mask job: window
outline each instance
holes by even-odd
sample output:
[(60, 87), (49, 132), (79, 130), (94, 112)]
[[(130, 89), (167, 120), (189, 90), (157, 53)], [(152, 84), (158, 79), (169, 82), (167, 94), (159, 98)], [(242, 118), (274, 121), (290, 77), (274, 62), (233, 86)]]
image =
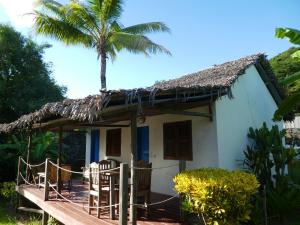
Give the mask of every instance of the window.
[(163, 126), (163, 130), (164, 152), (164, 159), (185, 160), (192, 160), (193, 156), (192, 149), (192, 125), (191, 121), (180, 121), (182, 122), (166, 123)]
[(121, 129), (109, 129), (111, 130), (107, 130), (106, 137), (106, 156), (120, 156), (121, 154)]

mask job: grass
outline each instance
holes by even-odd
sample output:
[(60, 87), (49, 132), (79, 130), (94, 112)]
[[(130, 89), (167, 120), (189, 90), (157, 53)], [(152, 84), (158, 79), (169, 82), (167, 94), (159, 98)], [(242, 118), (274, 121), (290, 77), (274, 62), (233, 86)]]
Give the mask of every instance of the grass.
[(7, 209), (7, 201), (0, 199), (0, 225), (16, 225), (20, 224), (25, 225), (41, 225), (41, 223), (39, 219), (38, 218), (28, 214), (23, 216), (19, 215), (10, 215), (9, 211)]
[(6, 208), (7, 203), (6, 201), (2, 201), (2, 200), (1, 198), (0, 207), (0, 225), (13, 225), (17, 224), (17, 223), (16, 219), (9, 216), (7, 211)]

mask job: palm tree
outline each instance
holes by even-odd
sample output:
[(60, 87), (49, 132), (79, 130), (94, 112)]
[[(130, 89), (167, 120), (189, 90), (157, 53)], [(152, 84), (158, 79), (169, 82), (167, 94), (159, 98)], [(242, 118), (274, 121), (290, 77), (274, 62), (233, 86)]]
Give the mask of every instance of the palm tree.
[[(281, 103), (276, 111), (274, 115), (274, 119), (276, 120), (280, 120), (282, 119), (290, 113), (296, 110), (300, 105), (300, 90), (297, 90), (296, 92), (292, 94), (287, 96)], [(289, 28), (277, 28), (276, 31), (276, 37), (279, 38), (286, 38), (292, 43), (298, 45), (300, 45), (300, 31), (295, 29)], [(286, 87), (300, 80), (300, 71), (297, 72), (288, 76), (284, 79), (280, 81), (281, 84)], [(292, 57), (299, 58), (300, 60), (300, 50), (299, 50), (294, 53), (293, 53)]]
[(69, 4), (63, 5), (53, 0), (41, 0), (40, 4), (38, 9), (34, 11), (35, 21), (35, 29), (37, 34), (42, 34), (56, 39), (63, 42), (68, 45), (82, 45), (89, 48), (94, 48), (97, 52), (101, 67), (100, 71), (101, 89), (106, 89), (106, 64), (108, 58), (115, 60), (117, 52), (124, 49), (134, 53), (143, 53), (147, 56), (152, 53), (162, 53), (171, 54), (167, 49), (162, 46), (155, 43), (144, 35), (155, 32), (170, 32), (169, 28), (162, 22), (154, 22), (139, 24), (127, 27), (124, 27), (119, 21), (123, 8), (123, 0), (88, 0), (85, 2), (77, 0), (70, 0)]

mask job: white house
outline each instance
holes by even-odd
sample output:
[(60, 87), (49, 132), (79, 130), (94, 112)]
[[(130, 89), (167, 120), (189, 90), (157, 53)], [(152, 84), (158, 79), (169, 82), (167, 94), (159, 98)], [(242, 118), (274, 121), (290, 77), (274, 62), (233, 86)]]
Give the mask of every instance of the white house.
[[(243, 153), (248, 143), (247, 134), (249, 127), (260, 128), (265, 121), (270, 128), (274, 123), (272, 118), (281, 97), (276, 80), (268, 62), (264, 54), (257, 54), (219, 65), (208, 69), (171, 80), (157, 83), (152, 87), (138, 91), (142, 97), (137, 101), (145, 103), (145, 94), (149, 100), (154, 101), (153, 105), (160, 105), (161, 111), (150, 110), (143, 112), (138, 120), (138, 160), (143, 159), (152, 163), (153, 170), (152, 177), (152, 191), (167, 194), (173, 194), (173, 185), (172, 178), (179, 172), (179, 161), (185, 161), (187, 169), (206, 167), (218, 167), (230, 169), (234, 169), (240, 166), (239, 160), (243, 160)], [(86, 137), (86, 166), (93, 161), (111, 158), (124, 162), (130, 162), (131, 146), (130, 120), (119, 120), (111, 127), (89, 128)], [(167, 98), (173, 98), (173, 102), (163, 102)], [(283, 122), (277, 122), (278, 127), (283, 128)], [(168, 109), (161, 108), (168, 103)], [(156, 96), (150, 96), (154, 91)], [(132, 92), (126, 92), (132, 96)], [(170, 94), (170, 90), (176, 91)]]
[[(40, 110), (23, 116), (9, 124), (0, 124), (0, 132), (9, 133), (19, 130), (28, 131), (27, 163), (30, 163), (31, 141), (32, 133), (42, 131), (53, 131), (59, 133), (58, 158), (58, 165), (60, 165), (63, 148), (63, 133), (72, 130), (81, 130), (86, 132), (86, 165), (104, 159), (114, 159), (121, 162), (130, 163), (131, 187), (130, 199), (133, 204), (137, 203), (136, 193), (134, 189), (138, 187), (135, 174), (142, 175), (135, 173), (137, 160), (144, 160), (152, 163), (151, 192), (174, 195), (172, 178), (182, 169), (191, 169), (205, 167), (217, 167), (229, 169), (234, 169), (241, 166), (240, 162), (244, 158), (243, 153), (248, 143), (247, 135), (249, 127), (258, 128), (265, 122), (270, 127), (274, 124), (272, 117), (282, 97), (277, 81), (264, 54), (256, 54), (233, 61), (218, 65), (208, 69), (174, 79), (157, 83), (150, 87), (125, 90), (113, 90), (103, 91), (98, 95), (94, 95), (81, 99), (67, 99), (63, 101), (45, 104)], [(52, 206), (33, 194), (35, 190), (23, 189), (18, 185), (17, 190), (25, 197), (36, 203), (42, 203), (42, 209), (54, 216), (48, 208)], [(130, 214), (134, 217), (135, 207), (131, 207)], [(277, 122), (278, 127), (283, 128), (283, 122)], [(49, 168), (47, 159), (45, 168)], [(58, 194), (60, 185), (56, 185)], [(44, 200), (48, 198), (46, 190)], [(120, 174), (125, 177), (129, 174)], [(57, 181), (61, 182), (59, 175)], [(20, 159), (19, 164), (24, 161)]]
[[(13, 123), (0, 125), (0, 132), (8, 133), (17, 130), (44, 130), (57, 131), (61, 134), (65, 131), (79, 129), (86, 131), (86, 166), (92, 162), (110, 158), (125, 162), (135, 162), (135, 156), (131, 160), (131, 155), (137, 155), (137, 160), (145, 160), (152, 163), (152, 191), (167, 194), (173, 194), (173, 185), (172, 178), (179, 172), (179, 165), (186, 165), (187, 169), (206, 167), (218, 167), (232, 169), (239, 167), (248, 142), (247, 134), (249, 127), (260, 128), (265, 121), (270, 128), (274, 124), (272, 118), (282, 96), (276, 79), (264, 54), (255, 54), (201, 71), (170, 80), (157, 83), (150, 87), (127, 90), (116, 90), (102, 91), (100, 95), (95, 95), (80, 99), (67, 99), (61, 102), (49, 103), (36, 112), (23, 116)], [(279, 127), (283, 129), (283, 122), (278, 122)], [(62, 151), (61, 144), (58, 151)]]

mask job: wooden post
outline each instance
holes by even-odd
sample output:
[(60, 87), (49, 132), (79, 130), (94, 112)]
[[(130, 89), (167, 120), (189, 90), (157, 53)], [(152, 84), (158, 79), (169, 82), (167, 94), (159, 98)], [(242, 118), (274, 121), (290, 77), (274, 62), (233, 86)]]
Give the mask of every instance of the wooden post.
[[(62, 148), (63, 136), (62, 138), (63, 129), (61, 125), (59, 128), (59, 141), (58, 152), (58, 156), (57, 163), (58, 167), (61, 167), (61, 160)], [(57, 168), (57, 191), (60, 195), (61, 193), (61, 169), (59, 168)], [(57, 198), (61, 198), (60, 197), (57, 193)]]
[(182, 160), (180, 160), (179, 163), (179, 172), (181, 172), (185, 170), (186, 170), (186, 161)]
[(130, 191), (131, 189), (130, 198), (130, 222), (132, 225), (136, 225), (137, 216), (136, 207), (137, 206), (133, 205), (137, 203), (137, 195), (136, 197), (137, 189), (137, 184), (136, 180), (135, 169), (137, 158), (137, 115), (135, 111), (131, 116), (131, 165), (130, 163), (131, 171), (131, 186)]
[[(109, 176), (109, 185), (110, 189), (109, 193), (110, 197), (109, 195), (110, 211), (110, 219), (114, 220), (115, 218), (115, 206), (113, 206), (115, 203), (115, 178), (114, 174), (111, 174), (110, 178)], [(116, 165), (115, 161), (111, 161), (111, 168), (115, 168), (116, 166)], [(114, 172), (116, 171), (111, 171)]]
[(45, 211), (43, 211), (42, 218), (42, 225), (47, 225), (48, 224), (49, 214)]
[[(183, 222), (184, 222), (185, 218), (185, 214), (183, 209), (182, 211), (182, 206), (183, 196), (181, 195), (179, 196), (180, 208), (180, 221)], [(186, 161), (182, 160), (180, 160), (179, 163), (179, 172), (181, 172), (185, 170), (186, 170)]]
[(32, 145), (32, 133), (33, 132), (29, 131), (28, 140), (27, 150), (27, 154), (26, 163), (27, 163), (26, 168), (26, 177), (25, 175), (27, 182), (29, 178), (29, 168), (28, 164), (30, 163), (30, 156)]
[(49, 160), (47, 157), (45, 164), (45, 170), (44, 185), (44, 201), (50, 200), (49, 199), (49, 184), (48, 182), (49, 178), (48, 180), (49, 174)]
[(21, 156), (19, 156), (18, 163), (17, 179), (16, 187), (17, 186), (21, 185), (20, 184), (20, 178), (21, 164)]
[(119, 225), (127, 225), (127, 216), (128, 198), (128, 164), (122, 163), (120, 165), (120, 170), (119, 195)]

